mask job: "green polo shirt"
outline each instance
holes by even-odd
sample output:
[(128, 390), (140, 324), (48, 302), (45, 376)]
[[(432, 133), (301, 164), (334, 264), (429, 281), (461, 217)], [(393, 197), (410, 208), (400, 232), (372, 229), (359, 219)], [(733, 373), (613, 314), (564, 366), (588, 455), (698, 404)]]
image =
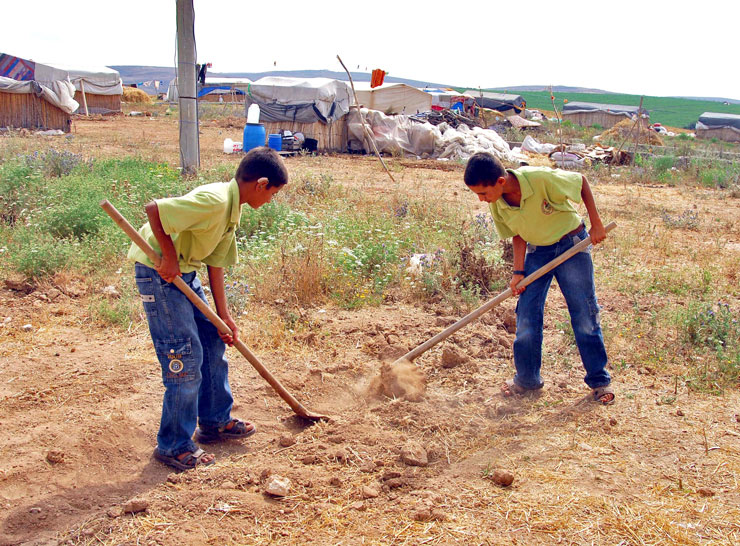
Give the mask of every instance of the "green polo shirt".
[[(227, 267), (238, 262), (235, 231), (239, 224), (241, 213), (238, 183), (233, 179), (227, 183), (222, 182), (203, 185), (183, 196), (156, 200), (162, 225), (165, 232), (171, 237), (178, 256), (181, 273), (188, 273), (199, 269), (203, 263), (215, 267)], [(128, 253), (128, 258), (153, 268), (151, 260), (133, 243)], [(148, 222), (138, 231), (161, 256), (161, 250)]]
[(507, 171), (515, 175), (520, 185), (521, 199), (519, 206), (510, 206), (503, 197), (489, 205), (496, 229), (502, 239), (509, 238), (518, 235), (527, 242), (539, 246), (551, 245), (560, 240), (564, 235), (578, 227), (582, 220), (572, 203), (581, 203), (582, 176), (580, 173), (545, 167), (527, 167)]

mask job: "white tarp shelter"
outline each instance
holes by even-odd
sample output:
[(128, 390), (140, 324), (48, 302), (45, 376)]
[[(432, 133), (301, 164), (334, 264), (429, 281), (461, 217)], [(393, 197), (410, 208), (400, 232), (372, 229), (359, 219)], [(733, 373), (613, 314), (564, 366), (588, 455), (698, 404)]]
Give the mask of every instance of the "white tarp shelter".
[(261, 112), (260, 121), (269, 122), (284, 121), (306, 123), (320, 122), (325, 123), (342, 119), (348, 112), (353, 99), (349, 83), (326, 78), (307, 78), (265, 77), (251, 83), (248, 87), (245, 99), (245, 115), (250, 105), (258, 104)]
[(404, 114), (409, 115), (417, 113), (430, 111), (432, 104), (432, 96), (417, 88), (401, 83), (386, 83), (374, 88), (370, 88), (370, 82), (357, 82), (354, 86), (357, 95), (357, 99), (363, 106), (372, 110), (376, 110), (390, 114)]
[(122, 95), (123, 87), (120, 75), (117, 71), (107, 67), (74, 67), (56, 64), (47, 64), (36, 63), (35, 74), (35, 80), (43, 85), (50, 82), (68, 79), (75, 87), (76, 91), (83, 91), (87, 94), (100, 95)]

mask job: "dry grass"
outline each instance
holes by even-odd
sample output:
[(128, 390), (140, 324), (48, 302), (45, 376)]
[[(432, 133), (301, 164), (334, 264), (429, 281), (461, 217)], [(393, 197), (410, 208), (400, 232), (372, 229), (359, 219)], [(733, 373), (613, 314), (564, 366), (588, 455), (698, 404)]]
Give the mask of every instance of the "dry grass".
[[(619, 122), (611, 128), (607, 130), (602, 134), (602, 138), (606, 138), (610, 137), (621, 142), (623, 140), (627, 139), (628, 142), (634, 142), (638, 137), (638, 128), (634, 120), (626, 119)], [(663, 140), (658, 133), (647, 128), (645, 123), (643, 122), (639, 131), (639, 142), (643, 144), (650, 144), (660, 146), (664, 145)]]
[(151, 104), (152, 102), (151, 97), (145, 92), (141, 90), (136, 88), (128, 87), (124, 86), (123, 89), (122, 101), (127, 103), (144, 104)]

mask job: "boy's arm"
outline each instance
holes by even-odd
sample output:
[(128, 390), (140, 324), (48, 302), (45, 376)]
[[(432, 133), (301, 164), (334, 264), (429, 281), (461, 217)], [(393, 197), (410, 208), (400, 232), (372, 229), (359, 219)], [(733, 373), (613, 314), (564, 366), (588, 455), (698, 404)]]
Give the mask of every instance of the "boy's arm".
[(582, 176), (582, 181), (581, 198), (587, 210), (591, 227), (589, 233), (591, 237), (591, 240), (594, 245), (598, 244), (606, 238), (606, 232), (599, 215), (591, 189), (586, 177)]
[[(518, 235), (515, 235), (512, 240), (513, 248), (513, 267), (514, 271), (523, 271), (524, 267), (527, 242)], [(525, 290), (525, 287), (517, 290), (516, 286), (525, 276), (521, 274), (513, 274), (512, 278), (510, 282), (510, 287), (514, 295), (518, 295)]]
[(224, 274), (224, 268), (218, 267), (208, 266), (209, 281), (213, 298), (218, 316), (223, 320), (233, 333), (233, 337), (219, 332), (221, 339), (228, 345), (233, 345), (238, 336), (238, 329), (236, 324), (230, 314), (225, 293)]
[(169, 283), (173, 282), (176, 276), (181, 276), (177, 254), (171, 237), (165, 232), (160, 219), (158, 205), (153, 201), (144, 206), (153, 233), (159, 244), (162, 254), (162, 260), (157, 271), (164, 280)]

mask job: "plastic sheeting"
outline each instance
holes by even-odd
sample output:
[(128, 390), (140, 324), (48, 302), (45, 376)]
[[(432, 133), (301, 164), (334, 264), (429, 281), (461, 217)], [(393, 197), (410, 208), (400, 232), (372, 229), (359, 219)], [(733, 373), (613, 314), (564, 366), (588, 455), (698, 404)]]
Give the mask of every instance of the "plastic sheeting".
[(700, 116), (697, 124), (697, 128), (705, 129), (718, 128), (731, 128), (737, 131), (740, 131), (740, 115), (738, 115), (723, 113), (705, 112)]
[(602, 111), (614, 114), (637, 115), (639, 112), (639, 106), (630, 106), (582, 102), (569, 102), (563, 106), (563, 112), (571, 113), (582, 112)]
[(74, 113), (79, 107), (79, 103), (73, 99), (76, 88), (68, 81), (61, 80), (49, 82), (47, 86), (35, 81), (18, 81), (0, 76), (0, 91), (9, 93), (34, 94), (66, 112), (70, 114)]
[(348, 83), (326, 78), (305, 78), (263, 77), (248, 86), (245, 99), (245, 114), (251, 104), (259, 104), (261, 113), (261, 121), (266, 122), (286, 121), (304, 123), (325, 122), (339, 120), (347, 114), (351, 103), (351, 90)]
[(83, 84), (85, 93), (100, 95), (122, 95), (122, 81), (118, 72), (107, 67), (85, 68), (76, 68), (53, 64), (44, 64), (36, 63), (34, 79), (44, 85), (56, 81), (69, 79), (77, 91), (82, 91)]
[[(495, 131), (476, 127), (472, 129), (462, 124), (456, 129), (445, 123), (435, 126), (428, 123), (413, 122), (407, 115), (387, 116), (381, 112), (362, 108), (362, 112), (373, 133), (378, 151), (394, 154), (401, 151), (424, 158), (434, 158), (450, 160), (467, 160), (474, 154), (480, 152), (488, 152), (502, 159), (513, 161), (519, 158), (512, 153), (507, 143)], [(364, 131), (357, 110), (353, 109), (350, 113), (347, 124), (350, 149), (371, 149), (369, 145), (365, 146)]]

